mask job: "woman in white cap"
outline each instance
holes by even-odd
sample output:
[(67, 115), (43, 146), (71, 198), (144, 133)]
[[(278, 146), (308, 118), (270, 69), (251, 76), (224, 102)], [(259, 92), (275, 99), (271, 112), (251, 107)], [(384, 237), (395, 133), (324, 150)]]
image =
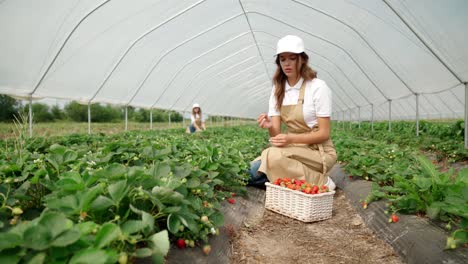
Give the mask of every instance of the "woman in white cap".
[[(330, 137), (331, 123), (330, 119), (332, 110), (331, 91), (325, 82), (316, 77), (316, 73), (308, 65), (308, 56), (304, 51), (304, 44), (302, 39), (296, 36), (288, 35), (279, 40), (277, 44), (276, 60), (277, 68), (273, 78), (274, 87), (271, 92), (268, 114), (263, 113), (259, 115), (257, 122), (261, 128), (268, 129), (270, 136), (270, 142), (272, 146), (264, 150), (259, 158), (251, 163), (250, 173), (251, 177), (249, 184), (263, 186), (267, 180), (272, 182), (279, 178), (304, 179), (308, 182), (321, 186), (326, 185), (331, 189), (335, 189), (335, 185), (326, 174), (336, 162), (336, 152)], [(281, 121), (287, 126), (287, 134), (281, 133)]]
[(187, 129), (186, 128), (186, 133), (191, 133), (200, 132), (206, 129), (204, 116), (202, 115), (202, 111), (199, 104), (195, 103), (192, 108), (191, 119), (191, 123)]

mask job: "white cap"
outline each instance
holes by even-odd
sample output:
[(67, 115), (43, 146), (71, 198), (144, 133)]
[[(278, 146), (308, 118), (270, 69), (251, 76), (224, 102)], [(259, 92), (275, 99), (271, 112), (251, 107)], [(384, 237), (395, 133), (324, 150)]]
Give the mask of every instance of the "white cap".
[(276, 53), (277, 55), (281, 53), (286, 52), (296, 53), (296, 54), (304, 52), (304, 43), (302, 39), (296, 36), (292, 35), (287, 35), (279, 40), (277, 44), (277, 51)]
[(198, 108), (196, 107), (200, 108), (200, 105), (197, 103), (193, 104), (192, 110), (194, 108)]

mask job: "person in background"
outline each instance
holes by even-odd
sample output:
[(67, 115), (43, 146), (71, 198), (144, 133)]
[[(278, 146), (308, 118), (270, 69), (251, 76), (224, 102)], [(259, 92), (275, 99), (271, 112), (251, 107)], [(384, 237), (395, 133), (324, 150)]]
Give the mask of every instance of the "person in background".
[(191, 123), (188, 128), (187, 126), (186, 133), (191, 133), (200, 132), (206, 129), (204, 116), (202, 115), (202, 111), (199, 104), (195, 103), (192, 108), (191, 119)]
[[(335, 190), (335, 183), (326, 175), (335, 163), (337, 155), (333, 144), (330, 138), (331, 128), (332, 98), (331, 91), (325, 82), (317, 77), (316, 73), (308, 65), (309, 57), (305, 52), (303, 40), (297, 36), (289, 35), (279, 40), (277, 44), (276, 61), (277, 68), (273, 78), (273, 86), (270, 97), (268, 114), (264, 113), (260, 114), (257, 120), (259, 127), (269, 131), (271, 147), (265, 149), (259, 157), (251, 163), (249, 185), (260, 186), (264, 187), (266, 181), (274, 182), (278, 178), (304, 179), (308, 182), (319, 186), (326, 185), (331, 190)], [(281, 122), (287, 126), (287, 133), (281, 133)]]

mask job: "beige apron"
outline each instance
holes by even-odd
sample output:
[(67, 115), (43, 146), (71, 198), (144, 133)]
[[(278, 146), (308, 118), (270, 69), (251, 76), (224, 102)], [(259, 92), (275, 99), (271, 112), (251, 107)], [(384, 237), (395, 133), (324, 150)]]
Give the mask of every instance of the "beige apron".
[[(304, 144), (293, 144), (283, 147), (270, 147), (264, 150), (258, 159), (261, 159), (261, 164), (258, 171), (262, 172), (266, 174), (270, 182), (274, 181), (278, 178), (305, 179), (306, 181), (320, 186), (326, 184), (328, 179), (326, 174), (336, 162), (336, 152), (332, 142), (330, 139), (320, 144), (314, 144), (310, 145)], [(296, 105), (286, 105), (281, 107), (281, 121), (285, 123), (289, 134), (297, 134), (310, 132), (319, 130), (317, 126), (313, 128), (308, 127), (304, 120), (303, 107), (306, 80), (305, 79), (300, 89), (300, 94)]]
[(194, 119), (195, 117), (195, 123), (201, 130), (202, 128), (202, 124), (201, 115), (199, 115), (195, 114)]

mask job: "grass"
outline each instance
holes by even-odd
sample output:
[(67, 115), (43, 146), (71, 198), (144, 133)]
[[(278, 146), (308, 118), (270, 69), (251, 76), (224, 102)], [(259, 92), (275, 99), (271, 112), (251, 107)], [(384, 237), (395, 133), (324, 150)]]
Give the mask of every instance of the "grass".
[[(81, 123), (77, 122), (72, 122), (61, 121), (57, 122), (37, 123), (33, 124), (33, 136), (42, 137), (58, 136), (70, 134), (84, 134), (88, 133), (88, 123), (84, 122)], [(113, 134), (120, 133), (125, 131), (125, 122), (117, 122), (115, 123), (91, 123), (91, 133), (98, 133)], [(0, 123), (0, 139), (15, 138), (15, 131), (17, 131), (14, 123)], [(189, 125), (189, 121), (185, 121), (185, 127), (182, 122), (174, 123), (159, 123), (153, 122), (153, 130), (180, 128), (184, 128)], [(228, 126), (232, 126), (240, 124), (254, 124), (254, 121), (235, 121), (232, 120), (224, 122), (214, 122), (208, 121), (206, 125), (208, 130), (211, 127)], [(128, 130), (136, 130), (145, 131), (150, 130), (150, 123), (128, 122)], [(29, 131), (28, 126), (25, 131)]]

